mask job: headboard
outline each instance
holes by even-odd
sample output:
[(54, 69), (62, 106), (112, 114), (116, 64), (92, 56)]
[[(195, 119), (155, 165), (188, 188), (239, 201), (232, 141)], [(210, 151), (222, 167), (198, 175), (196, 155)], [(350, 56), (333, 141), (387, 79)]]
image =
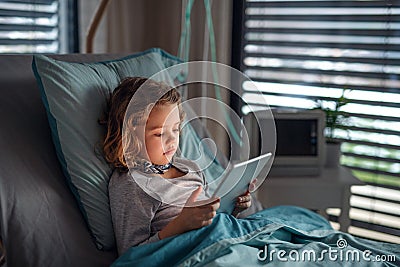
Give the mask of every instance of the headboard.
[[(1, 90), (0, 105), (0, 119), (1, 125), (0, 142), (0, 235), (6, 249), (6, 265), (13, 266), (109, 266), (117, 257), (116, 251), (101, 251), (96, 248), (76, 202), (65, 181), (55, 151), (46, 114), (31, 66), (33, 57), (29, 55), (0, 55), (0, 86)], [(57, 55), (53, 57), (65, 61), (91, 62), (108, 60), (121, 57), (122, 55), (73, 54), (69, 55)]]

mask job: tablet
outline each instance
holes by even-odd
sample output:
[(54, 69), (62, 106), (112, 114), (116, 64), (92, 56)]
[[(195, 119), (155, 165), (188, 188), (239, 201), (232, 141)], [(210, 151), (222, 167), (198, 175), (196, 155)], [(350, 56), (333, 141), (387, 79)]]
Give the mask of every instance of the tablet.
[(216, 188), (214, 192), (213, 197), (221, 197), (220, 206), (217, 212), (221, 212), (231, 214), (234, 209), (237, 197), (245, 193), (248, 189), (250, 183), (258, 176), (261, 171), (265, 166), (270, 159), (272, 154), (271, 153), (267, 153), (252, 159), (228, 166), (228, 173), (224, 176)]

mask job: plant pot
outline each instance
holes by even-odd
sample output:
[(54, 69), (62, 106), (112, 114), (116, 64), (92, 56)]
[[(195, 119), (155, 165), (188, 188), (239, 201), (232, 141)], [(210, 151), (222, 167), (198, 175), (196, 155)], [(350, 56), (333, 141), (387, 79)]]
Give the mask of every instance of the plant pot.
[(327, 142), (326, 144), (326, 148), (325, 167), (328, 168), (335, 168), (339, 166), (340, 159), (341, 153), (341, 142)]

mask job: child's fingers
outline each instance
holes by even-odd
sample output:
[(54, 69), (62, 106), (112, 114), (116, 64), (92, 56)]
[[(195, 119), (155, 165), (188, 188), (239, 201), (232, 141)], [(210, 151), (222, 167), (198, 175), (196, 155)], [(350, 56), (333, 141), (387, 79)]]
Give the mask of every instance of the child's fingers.
[(257, 179), (255, 179), (257, 178), (253, 179), (249, 185), (248, 190), (250, 192), (251, 192), (255, 191), (256, 187)]
[(237, 199), (237, 201), (241, 202), (248, 201), (251, 199), (250, 192), (247, 190), (244, 194), (240, 195)]
[(250, 194), (246, 194), (246, 195), (239, 196), (237, 200), (238, 203), (243, 203), (251, 201), (251, 197)]
[(235, 205), (237, 208), (246, 209), (250, 207), (251, 205), (251, 201), (247, 201), (249, 202), (237, 202)]
[(220, 202), (218, 198), (218, 201), (215, 201), (207, 205), (203, 206), (203, 208), (207, 209), (212, 212), (215, 211), (217, 211), (220, 206)]
[(248, 191), (250, 192), (254, 192), (256, 188), (256, 185), (254, 183), (250, 183), (249, 186)]
[(209, 220), (207, 220), (203, 221), (201, 225), (202, 227), (206, 226), (211, 225), (213, 220), (211, 219)]
[(203, 220), (209, 220), (215, 217), (216, 215), (216, 211), (210, 211), (212, 212), (205, 213), (203, 216)]
[(252, 205), (250, 193), (247, 193), (243, 195), (238, 197), (237, 202), (235, 204), (236, 208), (241, 209), (239, 210), (244, 210), (248, 208)]

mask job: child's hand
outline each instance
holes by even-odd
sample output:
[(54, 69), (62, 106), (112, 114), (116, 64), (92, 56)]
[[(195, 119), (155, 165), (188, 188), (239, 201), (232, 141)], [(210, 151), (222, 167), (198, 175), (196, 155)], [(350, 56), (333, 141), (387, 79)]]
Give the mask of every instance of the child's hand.
[(191, 230), (200, 228), (211, 224), (216, 212), (220, 205), (220, 199), (216, 198), (210, 201), (210, 199), (205, 201), (196, 201), (197, 198), (202, 191), (202, 187), (200, 187), (194, 191), (188, 199), (185, 206), (182, 210), (180, 214), (165, 227), (159, 234), (160, 239), (186, 232)]
[(249, 187), (246, 193), (238, 197), (236, 202), (234, 211), (232, 213), (233, 216), (237, 217), (239, 214), (241, 212), (245, 210), (250, 207), (252, 203), (251, 200), (250, 192), (253, 192), (255, 188), (255, 185), (257, 181), (257, 179), (254, 179), (249, 185)]
[(213, 199), (210, 204), (210, 199), (203, 201), (195, 201), (202, 190), (202, 187), (200, 187), (194, 191), (187, 201), (186, 206), (182, 210), (182, 211), (178, 217), (179, 220), (181, 220), (181, 226), (187, 231), (200, 228), (211, 224), (212, 220), (215, 216), (216, 212), (220, 205), (220, 199), (218, 198)]
[(235, 207), (232, 213), (233, 216), (237, 217), (239, 214), (241, 212), (245, 210), (251, 206), (251, 198), (250, 193), (248, 190), (246, 193), (238, 197), (236, 203), (235, 202)]

